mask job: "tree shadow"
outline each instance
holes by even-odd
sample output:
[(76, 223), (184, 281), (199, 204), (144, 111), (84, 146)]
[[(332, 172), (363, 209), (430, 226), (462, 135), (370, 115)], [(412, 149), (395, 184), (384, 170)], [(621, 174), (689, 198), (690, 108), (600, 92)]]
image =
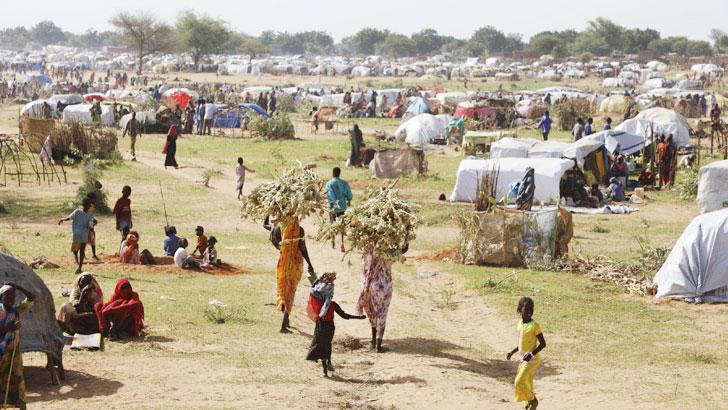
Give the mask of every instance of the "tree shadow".
[(424, 379), (412, 376), (400, 376), (385, 380), (386, 379), (366, 379), (342, 377), (334, 374), (328, 378), (333, 381), (340, 382), (356, 384), (376, 385), (393, 384), (400, 384), (413, 383), (420, 386), (426, 385), (426, 381)]
[[(503, 359), (490, 358), (482, 360), (475, 360), (452, 352), (467, 350), (463, 347), (443, 340), (421, 338), (404, 338), (387, 341), (391, 351), (395, 353), (428, 356), (448, 360), (453, 363), (437, 364), (433, 366), (445, 369), (455, 369), (493, 378), (505, 382), (511, 382), (515, 376), (519, 362), (515, 360), (510, 361)], [(537, 374), (542, 377), (547, 377), (561, 374), (558, 368), (547, 363), (542, 363)]]
[(104, 341), (107, 343), (126, 344), (131, 343), (167, 343), (176, 341), (176, 339), (170, 338), (165, 336), (157, 335), (143, 334), (139, 336), (124, 337), (117, 339)]
[(79, 371), (67, 369), (65, 371), (66, 380), (59, 385), (52, 385), (50, 381), (50, 376), (48, 372), (44, 367), (26, 366), (24, 370), (27, 391), (26, 400), (28, 404), (71, 399), (81, 399), (102, 396), (109, 396), (115, 394), (124, 384), (118, 381), (103, 378)]

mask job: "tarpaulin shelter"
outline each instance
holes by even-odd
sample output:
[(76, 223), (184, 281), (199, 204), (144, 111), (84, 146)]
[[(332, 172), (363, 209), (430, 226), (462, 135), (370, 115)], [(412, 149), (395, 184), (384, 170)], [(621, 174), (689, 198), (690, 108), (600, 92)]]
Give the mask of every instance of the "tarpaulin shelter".
[(48, 101), (44, 100), (34, 100), (24, 105), (20, 112), (20, 116), (26, 115), (34, 119), (39, 119), (43, 118), (43, 105)]
[(84, 97), (79, 94), (57, 94), (52, 96), (47, 100), (51, 107), (56, 109), (59, 103), (60, 103), (66, 106), (70, 105), (81, 104), (84, 102)]
[(475, 103), (469, 102), (465, 102), (457, 105), (453, 115), (460, 118), (474, 118), (477, 116), (478, 118), (493, 117), (496, 115), (496, 111), (492, 108), (488, 106), (482, 106)]
[(723, 209), (728, 207), (728, 160), (724, 160), (713, 162), (700, 168), (697, 197), (697, 201), (698, 207), (701, 213), (705, 213)]
[(458, 133), (460, 141), (465, 133), (465, 124), (463, 120), (459, 118), (452, 118), (445, 126), (444, 134), (446, 142), (450, 143), (450, 138), (454, 131)]
[(620, 154), (630, 155), (643, 149), (649, 143), (644, 136), (623, 131), (613, 129), (603, 131), (583, 137), (582, 139), (587, 141), (591, 140), (601, 142), (610, 153), (614, 153), (619, 145)]
[(485, 174), (493, 170), (498, 170), (499, 175), (497, 183), (496, 195), (497, 199), (505, 197), (511, 183), (522, 179), (528, 166), (534, 168), (535, 174), (535, 187), (534, 200), (538, 202), (558, 202), (560, 198), (560, 181), (565, 172), (574, 166), (574, 160), (549, 158), (516, 158), (474, 159), (470, 158), (461, 161), (457, 173), (456, 182), (450, 200), (454, 202), (473, 202), (476, 197), (478, 184)]
[(242, 103), (239, 105), (248, 110), (251, 110), (258, 114), (263, 116), (267, 118), (271, 118), (273, 117), (262, 108), (259, 105), (251, 103)]
[[(65, 108), (62, 118), (62, 123), (66, 124), (68, 123), (77, 122), (87, 124), (92, 124), (93, 122), (92, 116), (90, 110), (92, 106), (91, 104), (79, 104), (77, 105), (72, 105)], [(102, 112), (101, 117), (101, 124), (103, 125), (110, 126), (114, 124), (115, 119), (112, 107), (102, 105), (101, 108)]]
[(690, 144), (690, 126), (683, 116), (674, 110), (659, 107), (648, 109), (639, 113), (635, 118), (627, 120), (615, 127), (615, 129), (646, 137), (646, 145), (649, 145), (651, 136), (650, 134), (651, 130), (659, 135), (663, 134), (666, 135), (673, 134), (675, 142), (678, 146), (686, 146)]
[(425, 113), (431, 113), (431, 106), (425, 99), (421, 97), (417, 97), (408, 107), (406, 111), (408, 113), (410, 113), (416, 116)]
[(490, 149), (490, 158), (527, 158), (530, 149), (539, 142), (538, 140), (526, 138), (514, 138), (506, 137), (492, 143)]
[(696, 302), (728, 302), (728, 209), (724, 209), (699, 215), (687, 226), (654, 278), (654, 282), (657, 286), (656, 298), (673, 298), (686, 299)]
[(162, 100), (163, 104), (174, 110), (178, 104), (183, 110), (191, 100), (196, 100), (200, 97), (197, 93), (186, 88), (172, 88), (165, 91), (162, 96)]
[(83, 100), (87, 103), (92, 103), (98, 101), (105, 101), (106, 99), (106, 95), (101, 93), (88, 93), (90, 94), (86, 94), (83, 96)]
[(425, 113), (415, 116), (399, 126), (393, 135), (400, 140), (404, 139), (407, 144), (416, 145), (422, 145), (430, 143), (431, 140), (443, 134), (445, 128), (450, 118), (446, 115), (434, 115)]
[(369, 164), (369, 168), (372, 175), (379, 179), (393, 179), (403, 175), (420, 175), (426, 173), (427, 165), (423, 151), (407, 147), (405, 148), (379, 151), (375, 153), (373, 160)]

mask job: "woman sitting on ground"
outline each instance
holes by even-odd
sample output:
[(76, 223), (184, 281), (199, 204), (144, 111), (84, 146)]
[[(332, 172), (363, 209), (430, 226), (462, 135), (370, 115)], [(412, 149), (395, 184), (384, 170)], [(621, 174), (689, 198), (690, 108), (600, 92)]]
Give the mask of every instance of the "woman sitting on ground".
[(60, 308), (57, 319), (63, 331), (70, 334), (74, 334), (78, 333), (87, 335), (98, 333), (103, 329), (102, 309), (103, 305), (103, 293), (98, 283), (92, 274), (88, 273), (83, 273), (78, 276), (76, 280), (68, 302), (64, 303)]
[(122, 242), (121, 248), (119, 254), (119, 260), (121, 263), (151, 265), (155, 264), (155, 261), (150, 251), (146, 249), (139, 251), (139, 235), (137, 231), (130, 231), (125, 241)]
[(132, 290), (130, 282), (125, 278), (120, 278), (115, 287), (114, 293), (109, 301), (103, 308), (102, 312), (104, 320), (104, 328), (108, 330), (110, 338), (114, 339), (126, 336), (136, 337), (140, 335), (144, 327), (144, 308), (138, 294)]

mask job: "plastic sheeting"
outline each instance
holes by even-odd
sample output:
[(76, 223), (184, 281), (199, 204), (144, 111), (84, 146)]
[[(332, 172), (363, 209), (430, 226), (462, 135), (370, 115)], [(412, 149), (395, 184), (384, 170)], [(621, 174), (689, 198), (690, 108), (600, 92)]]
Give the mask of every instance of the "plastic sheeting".
[(527, 158), (530, 149), (539, 142), (538, 140), (525, 138), (503, 138), (492, 143), (490, 151), (490, 158)]
[[(92, 116), (90, 112), (92, 105), (90, 104), (80, 104), (66, 107), (63, 112), (62, 123), (81, 122), (79, 123), (89, 124), (93, 123)], [(111, 106), (102, 105), (101, 124), (103, 125), (110, 126), (114, 124), (115, 117)]]
[(627, 132), (612, 129), (603, 131), (583, 137), (580, 141), (584, 140), (589, 141), (597, 141), (604, 145), (610, 153), (614, 153), (618, 145), (621, 153), (625, 155), (630, 155), (643, 149), (649, 143), (644, 136)]
[(715, 302), (728, 302), (728, 209), (703, 214), (697, 217), (689, 224), (680, 237), (661, 268), (654, 277), (654, 282), (658, 288), (656, 298), (686, 298), (694, 301)]
[(714, 162), (700, 168), (697, 198), (698, 207), (701, 213), (706, 213), (722, 209), (728, 207), (728, 160), (723, 160)]
[(687, 146), (690, 142), (690, 126), (683, 116), (674, 110), (659, 107), (645, 110), (639, 113), (635, 118), (636, 119), (649, 121), (662, 128), (667, 133), (673, 134), (676, 143), (680, 146)]
[(21, 115), (27, 115), (31, 118), (36, 119), (41, 119), (43, 116), (43, 105), (47, 100), (34, 100), (24, 105), (21, 111)]
[(434, 138), (443, 134), (445, 127), (449, 120), (448, 115), (443, 115), (437, 116), (425, 113), (414, 117), (405, 122), (396, 130), (394, 134), (396, 138), (401, 139), (404, 137), (404, 141), (408, 144), (413, 145), (421, 145), (428, 144)]
[(535, 189), (534, 200), (538, 202), (555, 203), (560, 199), (560, 179), (568, 169), (572, 168), (574, 164), (572, 160), (547, 158), (532, 158), (478, 159), (469, 158), (461, 161), (457, 172), (456, 183), (449, 200), (456, 202), (471, 202), (475, 199), (479, 180), (490, 170), (499, 169), (499, 175), (497, 184), (496, 195), (498, 199), (505, 197), (512, 182), (519, 181), (523, 178), (527, 167), (533, 167), (535, 172)]
[[(637, 117), (627, 120), (615, 127), (616, 130), (623, 131), (641, 136), (645, 138), (645, 145), (650, 145), (651, 141), (651, 130), (659, 135), (664, 134), (666, 135), (673, 134), (676, 143), (680, 146), (685, 146), (689, 145), (690, 136), (687, 124), (671, 122), (662, 122), (652, 121), (646, 118), (640, 118), (641, 112)], [(664, 110), (663, 108), (654, 108), (643, 112), (657, 109)]]
[(169, 108), (174, 110), (178, 104), (183, 110), (191, 100), (195, 100), (199, 99), (199, 95), (194, 91), (192, 91), (186, 88), (172, 88), (165, 91), (162, 96), (162, 102)]

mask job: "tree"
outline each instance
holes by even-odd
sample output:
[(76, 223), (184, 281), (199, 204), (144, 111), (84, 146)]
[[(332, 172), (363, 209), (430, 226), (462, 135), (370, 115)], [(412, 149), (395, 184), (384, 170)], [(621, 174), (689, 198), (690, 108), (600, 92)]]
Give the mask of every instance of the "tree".
[(599, 34), (592, 30), (588, 30), (581, 33), (576, 39), (573, 46), (573, 51), (577, 54), (587, 52), (597, 56), (608, 56), (613, 49), (609, 45), (607, 41)]
[(713, 49), (710, 43), (706, 41), (697, 41), (689, 40), (686, 47), (686, 54), (692, 57), (713, 56)]
[(144, 56), (145, 57), (156, 52), (164, 52), (169, 50), (173, 47), (175, 42), (172, 27), (163, 22), (153, 15), (139, 11), (135, 13), (119, 12), (110, 20), (111, 24), (115, 26), (127, 44), (132, 48), (136, 50), (138, 57), (138, 67), (137, 72), (141, 75)]
[[(241, 33), (234, 36), (239, 38), (239, 43), (234, 50), (236, 52), (249, 55), (252, 59), (269, 52), (269, 50), (258, 38)], [(237, 40), (236, 40), (230, 43), (237, 43)]]
[(709, 37), (713, 40), (713, 44), (717, 52), (722, 52), (726, 49), (728, 49), (728, 34), (722, 30), (715, 28), (711, 29)]
[(51, 21), (44, 20), (38, 23), (30, 29), (29, 34), (31, 39), (43, 45), (58, 44), (63, 44), (66, 40), (66, 35), (61, 28)]
[(624, 32), (623, 37), (623, 51), (627, 53), (639, 53), (640, 51), (647, 50), (650, 43), (655, 40), (659, 40), (661, 37), (659, 32), (653, 29), (648, 28), (646, 29), (629, 29)]
[(528, 46), (528, 50), (538, 55), (552, 54), (552, 52), (561, 42), (558, 34), (548, 31), (544, 32), (538, 33), (531, 37)]
[(509, 42), (505, 34), (492, 26), (485, 26), (474, 32), (469, 41), (468, 46), (469, 51), (474, 55), (484, 55), (490, 53), (500, 53), (507, 50), (508, 44)]
[(177, 18), (176, 27), (180, 37), (181, 47), (185, 50), (191, 53), (194, 63), (195, 69), (199, 69), (199, 64), (201, 59), (210, 54), (222, 53), (229, 41), (231, 36), (229, 31), (224, 21), (211, 18), (207, 16), (197, 16), (190, 9), (181, 13)]
[(295, 35), (298, 36), (303, 44), (304, 52), (311, 55), (319, 55), (329, 53), (333, 50), (334, 44), (334, 40), (328, 33), (321, 31), (308, 31), (304, 32), (298, 33)]
[(20, 49), (25, 47), (27, 43), (31, 41), (29, 32), (25, 27), (19, 26), (18, 27), (5, 29), (0, 32), (0, 45), (5, 48), (12, 49)]
[(624, 44), (623, 37), (625, 32), (625, 28), (605, 18), (600, 17), (589, 22), (587, 30), (583, 33), (589, 33), (591, 39), (607, 45), (608, 52), (600, 55), (605, 55), (612, 51), (624, 52)]
[(411, 38), (415, 45), (418, 55), (429, 55), (440, 51), (441, 48), (445, 41), (445, 37), (439, 35), (437, 31), (433, 29), (425, 29), (412, 34)]
[(377, 45), (376, 50), (377, 53), (385, 56), (394, 58), (399, 57), (407, 57), (415, 55), (417, 52), (417, 45), (412, 39), (400, 34), (391, 34), (382, 42)]
[(363, 55), (369, 55), (374, 54), (377, 45), (385, 40), (390, 34), (389, 30), (380, 30), (372, 28), (365, 28), (356, 33), (355, 35), (344, 40), (350, 43), (355, 53)]

